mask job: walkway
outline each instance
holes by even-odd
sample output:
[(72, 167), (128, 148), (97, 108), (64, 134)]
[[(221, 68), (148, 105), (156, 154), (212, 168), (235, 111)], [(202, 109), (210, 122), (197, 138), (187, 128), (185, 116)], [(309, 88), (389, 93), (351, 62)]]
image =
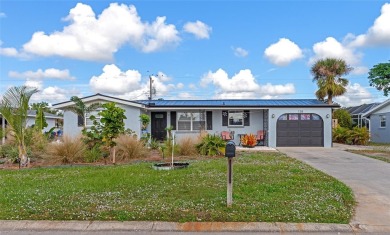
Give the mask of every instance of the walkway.
[(390, 232), (390, 164), (384, 162), (348, 152), (342, 150), (344, 146), (339, 146), (332, 148), (296, 148), (282, 147), (277, 149), (288, 155), (304, 162), (336, 178), (351, 187), (354, 193), (358, 204), (357, 205), (355, 215), (351, 222), (353, 225), (371, 232)]

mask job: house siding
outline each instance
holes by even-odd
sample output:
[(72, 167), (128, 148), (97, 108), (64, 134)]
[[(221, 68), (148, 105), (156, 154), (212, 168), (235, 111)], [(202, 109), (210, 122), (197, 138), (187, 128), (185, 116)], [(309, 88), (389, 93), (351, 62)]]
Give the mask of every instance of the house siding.
[[(372, 142), (381, 143), (390, 143), (390, 107), (388, 107), (388, 112), (379, 113), (371, 114), (370, 119), (370, 138)], [(380, 127), (380, 116), (385, 114), (386, 118), (386, 127)], [(387, 109), (383, 109), (380, 111), (387, 111)]]
[[(323, 119), (324, 129), (324, 147), (332, 147), (332, 128), (331, 124), (332, 124), (331, 114), (332, 112), (331, 108), (314, 108), (299, 107), (295, 108), (270, 108), (268, 116), (269, 123), (268, 136), (268, 146), (274, 148), (276, 147), (277, 133), (277, 121), (280, 116), (286, 113), (311, 113), (318, 114)], [(328, 115), (329, 118), (325, 117)], [(272, 119), (272, 114), (274, 116)]]
[[(49, 125), (43, 129), (43, 132), (48, 132), (52, 127), (56, 127), (56, 120), (52, 118), (46, 118), (46, 123)], [(26, 125), (30, 127), (31, 126), (35, 125), (35, 117), (27, 117), (26, 124)]]

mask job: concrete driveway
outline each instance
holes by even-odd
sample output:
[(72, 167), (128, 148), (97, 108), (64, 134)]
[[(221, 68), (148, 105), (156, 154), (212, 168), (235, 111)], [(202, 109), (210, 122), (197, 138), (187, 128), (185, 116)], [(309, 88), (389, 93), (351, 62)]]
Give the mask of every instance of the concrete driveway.
[(352, 219), (351, 224), (371, 232), (390, 232), (390, 163), (384, 162), (359, 155), (347, 152), (338, 146), (333, 148), (299, 147), (282, 147), (278, 148), (279, 151), (304, 162), (323, 172), (336, 178), (352, 188), (357, 202), (357, 205), (354, 218)]

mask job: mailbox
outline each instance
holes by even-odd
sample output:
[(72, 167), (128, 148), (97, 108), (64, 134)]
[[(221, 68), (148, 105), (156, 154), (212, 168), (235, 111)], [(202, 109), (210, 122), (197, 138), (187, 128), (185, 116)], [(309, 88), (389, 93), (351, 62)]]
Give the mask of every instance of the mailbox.
[(230, 157), (235, 157), (235, 153), (236, 149), (235, 144), (233, 141), (229, 141), (226, 143), (225, 150), (225, 157), (232, 158)]

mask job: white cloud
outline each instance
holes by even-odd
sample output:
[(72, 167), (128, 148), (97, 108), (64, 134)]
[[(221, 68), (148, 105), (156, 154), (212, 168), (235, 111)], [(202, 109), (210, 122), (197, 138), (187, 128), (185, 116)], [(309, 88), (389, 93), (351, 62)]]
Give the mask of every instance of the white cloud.
[(134, 70), (129, 70), (122, 72), (116, 65), (112, 64), (110, 65), (105, 65), (103, 69), (103, 73), (98, 76), (93, 76), (90, 80), (90, 85), (92, 89), (96, 92), (116, 94), (122, 94), (127, 92), (136, 90), (140, 88), (141, 75), (138, 71)]
[(249, 69), (243, 70), (236, 74), (231, 78), (229, 78), (227, 73), (223, 69), (219, 69), (215, 72), (209, 72), (202, 77), (201, 82), (201, 86), (204, 87), (208, 86), (211, 82), (215, 86), (216, 90), (214, 98), (258, 98), (277, 97), (281, 95), (290, 94), (295, 94), (295, 89), (294, 85), (290, 83), (283, 85), (273, 85), (270, 83), (263, 85), (258, 84), (255, 78)]
[(347, 91), (344, 95), (335, 97), (334, 100), (342, 106), (345, 107), (355, 106), (363, 104), (365, 104), (373, 102), (373, 99), (372, 94), (359, 84), (357, 83), (353, 83), (355, 84), (349, 85), (347, 87)]
[(44, 69), (46, 70), (39, 69), (36, 71), (27, 71), (20, 73), (21, 72), (11, 71), (8, 74), (9, 77), (20, 78), (30, 79), (39, 80), (48, 78), (50, 79), (71, 80), (75, 80), (75, 77), (71, 76), (69, 72), (69, 70), (65, 69), (66, 70), (61, 70), (53, 68), (48, 68), (50, 69)]
[(6, 14), (4, 12), (0, 12), (0, 18), (6, 18)]
[[(116, 65), (112, 64), (104, 66), (102, 75), (97, 76), (93, 76), (90, 80), (90, 86), (94, 92), (106, 93), (114, 95), (124, 99), (147, 99), (149, 95), (150, 91), (150, 86), (149, 79), (145, 79), (145, 82), (142, 82), (142, 77), (138, 70), (133, 70), (121, 71)], [(153, 87), (156, 92), (153, 96), (158, 98), (163, 97), (168, 94), (172, 91), (176, 91), (182, 89), (185, 85), (181, 83), (175, 84), (167, 83), (173, 79), (162, 72), (158, 72), (156, 76), (152, 76), (153, 83)]]
[(37, 88), (38, 90), (42, 90), (43, 86), (43, 82), (42, 81), (34, 80), (27, 79), (24, 85), (31, 87)]
[(187, 22), (184, 26), (183, 28), (185, 32), (193, 34), (196, 38), (201, 39), (208, 39), (212, 30), (212, 28), (206, 24), (198, 20), (195, 22)]
[(20, 53), (16, 48), (8, 47), (1, 47), (3, 43), (0, 39), (0, 55), (6, 56), (9, 57), (22, 58), (28, 58), (28, 56), (24, 53)]
[(240, 47), (236, 47), (238, 48), (233, 48), (233, 49), (235, 56), (240, 57), (245, 57), (249, 54), (248, 51)]
[(380, 45), (389, 46), (390, 44), (390, 3), (386, 3), (382, 6), (381, 10), (381, 14), (375, 21), (373, 26), (371, 26), (365, 34), (358, 35), (350, 44), (350, 46), (358, 47), (359, 46), (382, 46)]
[(279, 66), (285, 66), (289, 64), (293, 61), (299, 59), (303, 57), (303, 53), (301, 49), (300, 49), (298, 45), (286, 38), (281, 38), (278, 42), (271, 45), (267, 48), (265, 49), (264, 54), (267, 59), (272, 63)]
[(192, 90), (198, 89), (197, 88), (197, 86), (195, 84), (191, 83), (187, 86)]
[(320, 59), (331, 58), (336, 58), (345, 60), (347, 64), (348, 64), (354, 68), (351, 73), (354, 74), (364, 74), (368, 72), (368, 68), (360, 65), (363, 54), (355, 51), (355, 49), (347, 46), (341, 43), (332, 37), (328, 37), (325, 41), (319, 42), (313, 45), (313, 52), (316, 54), (310, 58), (309, 63), (312, 64), (316, 61)]
[(51, 34), (46, 34), (43, 32), (35, 32), (30, 41), (23, 45), (23, 51), (41, 56), (59, 56), (83, 60), (91, 60), (95, 61), (104, 60), (111, 60), (115, 52), (126, 43), (128, 43), (144, 52), (153, 52), (164, 48), (170, 46), (176, 45), (180, 40), (175, 25), (165, 23), (166, 17), (157, 17), (155, 21), (151, 23), (142, 21), (133, 5), (129, 5), (113, 3), (100, 14), (96, 17), (95, 13), (89, 5), (78, 3), (75, 7), (70, 10), (69, 15), (63, 19), (71, 23), (67, 26), (65, 26), (62, 31), (57, 31)]

